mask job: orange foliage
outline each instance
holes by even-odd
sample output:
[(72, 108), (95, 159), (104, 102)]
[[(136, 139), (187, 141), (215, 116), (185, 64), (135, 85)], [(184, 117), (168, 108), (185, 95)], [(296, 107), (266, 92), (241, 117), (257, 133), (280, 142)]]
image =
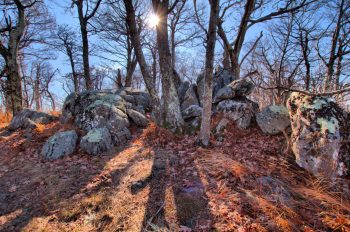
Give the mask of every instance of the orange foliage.
[(12, 114), (8, 112), (6, 112), (0, 111), (0, 123), (8, 123), (10, 122), (12, 118)]

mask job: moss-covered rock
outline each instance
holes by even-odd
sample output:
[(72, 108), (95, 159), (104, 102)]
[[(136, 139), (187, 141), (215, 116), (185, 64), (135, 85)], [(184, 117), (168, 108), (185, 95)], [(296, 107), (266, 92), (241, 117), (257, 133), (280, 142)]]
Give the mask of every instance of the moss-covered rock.
[(291, 138), (292, 146), (292, 150), (295, 155), (297, 164), (316, 175), (323, 175), (332, 178), (343, 176), (350, 176), (350, 149), (349, 138), (349, 114), (338, 105), (335, 100), (329, 97), (315, 96), (310, 96), (299, 93), (292, 93), (287, 104), (291, 120), (292, 134)]
[(264, 108), (261, 112), (257, 113), (256, 118), (257, 123), (261, 130), (266, 134), (275, 135), (280, 133), (286, 130), (290, 125), (289, 113), (287, 108), (283, 106), (279, 105), (272, 105)]
[(78, 137), (77, 133), (73, 130), (69, 131), (59, 132), (49, 138), (45, 143), (42, 149), (41, 153), (45, 158), (53, 160), (53, 159), (57, 159), (65, 155), (69, 155), (73, 153), (75, 150)]
[(91, 155), (96, 155), (100, 154), (109, 150), (113, 147), (112, 140), (111, 136), (107, 128), (96, 128), (91, 130), (83, 137), (82, 138), (80, 142), (80, 146), (82, 150)]

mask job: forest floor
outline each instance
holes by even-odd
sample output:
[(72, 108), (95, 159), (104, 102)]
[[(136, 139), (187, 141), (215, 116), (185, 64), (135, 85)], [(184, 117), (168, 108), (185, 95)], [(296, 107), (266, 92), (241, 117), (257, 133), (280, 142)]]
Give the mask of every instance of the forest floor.
[[(341, 182), (335, 188), (325, 180), (311, 176), (296, 165), (291, 154), (284, 154), (285, 140), (282, 136), (269, 136), (262, 134), (258, 128), (240, 130), (231, 125), (224, 134), (224, 142), (212, 141), (212, 146), (206, 149), (194, 146), (195, 136), (175, 136), (164, 130), (151, 125), (143, 130), (133, 128), (133, 139), (123, 147), (98, 156), (90, 156), (79, 151), (74, 154), (55, 161), (47, 161), (41, 157), (40, 150), (45, 140), (57, 131), (70, 128), (55, 122), (45, 126), (40, 126), (33, 134), (20, 130), (0, 138), (0, 231), (153, 231), (350, 231), (350, 197), (341, 190)], [(0, 132), (6, 134), (4, 127)]]

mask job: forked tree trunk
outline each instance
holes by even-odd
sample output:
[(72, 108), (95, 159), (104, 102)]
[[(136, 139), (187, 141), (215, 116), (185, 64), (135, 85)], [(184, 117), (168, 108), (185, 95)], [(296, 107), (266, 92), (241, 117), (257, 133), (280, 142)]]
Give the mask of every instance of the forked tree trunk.
[(177, 87), (175, 81), (178, 81), (179, 77), (177, 76), (175, 71), (172, 67), (172, 60), (169, 45), (167, 20), (168, 14), (169, 1), (165, 1), (153, 0), (153, 9), (159, 17), (160, 21), (156, 28), (157, 34), (157, 42), (159, 58), (159, 64), (162, 77), (163, 100), (163, 123), (164, 127), (168, 128), (174, 132), (178, 133), (182, 133), (184, 122), (182, 116), (180, 107), (180, 103), (177, 92)]
[(20, 68), (18, 58), (18, 52), (20, 40), (25, 30), (26, 26), (25, 8), (20, 1), (16, 0), (14, 2), (18, 10), (18, 14), (15, 28), (5, 28), (9, 33), (8, 47), (6, 47), (0, 39), (0, 52), (4, 59), (6, 64), (7, 72), (7, 76), (5, 88), (6, 101), (9, 102), (9, 107), (13, 115), (15, 115), (21, 111), (23, 107), (22, 104), (22, 80), (20, 72)]
[(248, 26), (248, 21), (254, 9), (255, 5), (255, 0), (247, 0), (247, 2), (245, 6), (245, 10), (241, 20), (241, 22), (236, 39), (235, 41), (233, 50), (231, 56), (230, 55), (231, 60), (232, 72), (235, 77), (238, 78), (240, 77), (240, 71), (239, 56), (241, 52), (243, 44), (247, 30)]
[(215, 50), (216, 37), (217, 31), (217, 27), (219, 11), (219, 6), (220, 0), (211, 0), (210, 3), (211, 6), (208, 33), (208, 37), (206, 47), (206, 56), (204, 78), (204, 87), (203, 104), (202, 120), (201, 125), (199, 136), (197, 142), (201, 145), (208, 146), (210, 141), (210, 130), (212, 107), (212, 85), (213, 81), (212, 79), (213, 69)]
[(128, 0), (124, 0), (124, 3), (126, 11), (126, 18), (127, 24), (129, 28), (132, 41), (138, 63), (140, 67), (145, 84), (151, 98), (151, 102), (153, 109), (153, 116), (155, 121), (158, 125), (162, 124), (161, 110), (159, 98), (155, 86), (155, 82), (149, 72), (142, 49), (140, 35), (137, 29), (135, 15), (135, 10), (132, 1)]

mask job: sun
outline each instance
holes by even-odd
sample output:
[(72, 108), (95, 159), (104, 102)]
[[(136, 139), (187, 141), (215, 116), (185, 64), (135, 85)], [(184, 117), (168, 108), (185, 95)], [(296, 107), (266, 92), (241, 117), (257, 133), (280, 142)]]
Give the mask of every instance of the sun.
[(153, 13), (151, 14), (150, 14), (148, 18), (147, 23), (150, 28), (154, 28), (159, 24), (160, 20), (159, 16)]

